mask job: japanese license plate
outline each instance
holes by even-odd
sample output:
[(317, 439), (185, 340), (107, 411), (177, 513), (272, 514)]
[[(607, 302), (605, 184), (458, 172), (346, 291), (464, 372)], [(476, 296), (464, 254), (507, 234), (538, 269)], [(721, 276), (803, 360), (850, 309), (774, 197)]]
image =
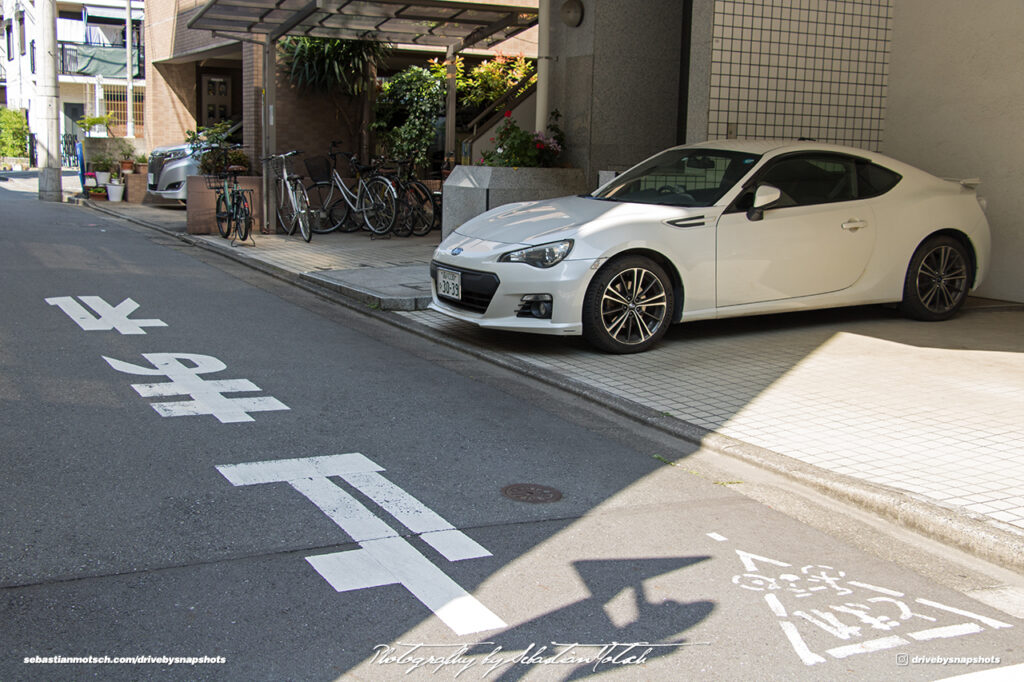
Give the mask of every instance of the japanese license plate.
[(444, 269), (438, 268), (437, 273), (436, 287), (438, 295), (457, 300), (461, 300), (461, 273)]
[(148, 173), (147, 176), (147, 184), (151, 186), (154, 182), (154, 174), (152, 173)]

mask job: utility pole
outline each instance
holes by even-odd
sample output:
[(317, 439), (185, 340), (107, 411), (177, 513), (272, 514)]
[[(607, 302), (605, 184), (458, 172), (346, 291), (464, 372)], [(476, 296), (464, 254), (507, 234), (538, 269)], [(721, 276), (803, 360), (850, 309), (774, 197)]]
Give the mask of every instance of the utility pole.
[(125, 0), (125, 7), (126, 17), (125, 21), (126, 69), (127, 86), (126, 95), (126, 137), (131, 138), (135, 138), (134, 120), (133, 83), (134, 78), (133, 59), (133, 26), (131, 0)]
[(37, 142), (41, 150), (38, 185), (38, 199), (45, 201), (63, 201), (61, 179), (61, 156), (58, 113), (58, 86), (56, 48), (56, 7), (55, 0), (39, 0), (37, 4), (40, 45), (39, 45), (38, 80), (38, 102), (43, 114), (35, 119), (42, 122), (41, 134), (37, 136)]

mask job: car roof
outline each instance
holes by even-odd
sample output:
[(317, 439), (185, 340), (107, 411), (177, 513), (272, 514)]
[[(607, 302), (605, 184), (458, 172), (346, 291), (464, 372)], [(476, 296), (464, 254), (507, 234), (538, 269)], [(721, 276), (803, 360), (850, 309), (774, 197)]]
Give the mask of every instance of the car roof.
[(720, 139), (684, 145), (683, 148), (695, 148), (714, 149), (743, 152), (762, 155), (769, 153), (777, 153), (807, 151), (821, 151), (834, 152), (871, 157), (880, 156), (875, 153), (863, 149), (809, 140), (750, 139)]
[(679, 149), (710, 149), (755, 154), (762, 156), (769, 155), (775, 156), (795, 152), (821, 152), (843, 154), (868, 160), (886, 167), (903, 175), (915, 175), (923, 179), (926, 178), (939, 179), (931, 174), (919, 168), (880, 153), (860, 148), (810, 140), (750, 139), (720, 139), (678, 146)]

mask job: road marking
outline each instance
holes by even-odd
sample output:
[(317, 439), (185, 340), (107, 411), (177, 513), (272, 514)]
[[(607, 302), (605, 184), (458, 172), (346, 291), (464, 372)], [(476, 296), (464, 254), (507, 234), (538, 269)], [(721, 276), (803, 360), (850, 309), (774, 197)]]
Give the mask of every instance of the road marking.
[(78, 296), (80, 300), (91, 308), (98, 316), (92, 314), (70, 296), (45, 298), (46, 303), (60, 308), (82, 329), (88, 331), (106, 331), (114, 329), (123, 335), (133, 335), (146, 334), (142, 327), (167, 327), (166, 323), (158, 319), (145, 319), (132, 320), (128, 318), (140, 305), (128, 297), (116, 306), (112, 306), (99, 296)]
[(729, 540), (727, 538), (717, 533), (712, 532), (705, 534), (710, 538), (716, 541), (721, 542), (725, 542)]
[(929, 600), (921, 599), (917, 599), (916, 602), (935, 608), (974, 619), (983, 623), (994, 629), (1011, 628), (1012, 625), (967, 611), (944, 605)]
[[(150, 353), (141, 355), (154, 366), (149, 368), (102, 356), (105, 361), (115, 370), (133, 375), (166, 376), (171, 382), (144, 384), (133, 384), (132, 388), (142, 397), (159, 397), (181, 395), (189, 395), (192, 400), (151, 403), (151, 407), (163, 417), (212, 415), (222, 423), (253, 422), (250, 412), (289, 410), (290, 408), (275, 398), (269, 397), (227, 398), (222, 394), (228, 392), (252, 392), (262, 390), (249, 380), (204, 380), (198, 375), (222, 371), (227, 368), (223, 362), (212, 356), (186, 353)], [(192, 366), (185, 365), (183, 361), (189, 362)]]
[(450, 561), (491, 556), (489, 552), (408, 493), (378, 474), (385, 470), (358, 452), (325, 456), (216, 466), (218, 470), (234, 486), (284, 482), (311, 501), (359, 545), (360, 549), (307, 557), (307, 561), (338, 593), (394, 584), (402, 584), (459, 636), (506, 627), (505, 623), (443, 572), (395, 530), (328, 477), (339, 477), (366, 496)]
[[(825, 636), (849, 642), (841, 646), (825, 648), (823, 652), (835, 660), (938, 639), (946, 639), (982, 633), (986, 627), (993, 629), (1008, 628), (1012, 625), (979, 614), (921, 598), (910, 601), (902, 592), (860, 581), (848, 580), (844, 571), (825, 565), (808, 565), (797, 569), (793, 564), (735, 549), (745, 573), (734, 576), (733, 583), (743, 589), (760, 592), (794, 651), (805, 665), (825, 664), (829, 659), (816, 652), (811, 643)], [(938, 618), (951, 614), (967, 618), (969, 622), (938, 624)], [(790, 612), (782, 598), (799, 599), (802, 609)], [(936, 615), (914, 612), (911, 603), (935, 610)], [(922, 629), (911, 629), (919, 621), (935, 624)], [(868, 637), (873, 632), (894, 632), (882, 637)], [(864, 592), (876, 595), (867, 597)]]
[(889, 649), (909, 644), (906, 639), (896, 636), (890, 636), (892, 637), (880, 638), (846, 646), (838, 647), (827, 650), (827, 653), (835, 658), (841, 659), (853, 655), (865, 653), (871, 653)]
[(969, 634), (974, 634), (984, 631), (981, 627), (975, 623), (962, 623), (962, 624), (931, 629), (908, 634), (910, 637), (918, 641), (926, 641), (934, 639), (949, 638)]

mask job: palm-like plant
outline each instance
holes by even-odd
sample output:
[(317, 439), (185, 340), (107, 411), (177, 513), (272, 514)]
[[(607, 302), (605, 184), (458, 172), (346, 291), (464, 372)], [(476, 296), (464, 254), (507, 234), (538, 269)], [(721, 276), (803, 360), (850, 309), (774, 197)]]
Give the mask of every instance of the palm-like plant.
[(371, 41), (316, 38), (301, 36), (287, 36), (278, 43), (282, 64), (288, 69), (290, 82), (300, 88), (313, 92), (324, 93), (336, 99), (337, 107), (353, 137), (358, 130), (360, 141), (360, 148), (365, 159), (369, 152), (369, 128), (371, 110), (367, 99), (361, 110), (360, 120), (354, 122), (347, 108), (337, 100), (360, 96), (375, 85), (377, 69), (385, 60), (391, 49), (390, 44)]

